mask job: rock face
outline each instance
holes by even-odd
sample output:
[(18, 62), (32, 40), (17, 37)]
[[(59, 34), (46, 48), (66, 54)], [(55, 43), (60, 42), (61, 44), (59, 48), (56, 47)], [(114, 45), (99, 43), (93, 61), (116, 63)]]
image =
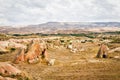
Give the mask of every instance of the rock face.
[(9, 76), (14, 75), (18, 75), (22, 72), (21, 71), (10, 64), (5, 62), (0, 62), (0, 74), (3, 76)]
[(47, 54), (46, 50), (45, 43), (41, 42), (39, 41), (41, 40), (35, 39), (33, 40), (32, 40), (30, 44), (29, 43), (26, 53), (24, 49), (25, 48), (21, 48), (18, 52), (18, 53), (15, 58), (14, 62), (17, 63), (21, 62), (26, 61), (30, 63), (35, 63), (41, 60), (42, 59), (47, 59)]
[(0, 41), (0, 46), (4, 48), (26, 48), (26, 46), (22, 44), (10, 41)]
[(25, 55), (25, 60), (29, 62), (29, 60), (31, 64), (32, 62), (30, 61), (33, 61), (33, 63), (36, 58), (39, 58), (40, 54), (42, 54), (41, 51), (42, 53), (40, 46), (40, 44), (38, 40), (33, 40), (31, 44), (30, 43), (28, 51)]
[(15, 63), (23, 62), (25, 57), (24, 54), (25, 56), (25, 50), (22, 48), (20, 48), (17, 55), (16, 56), (14, 60), (14, 64)]
[(106, 58), (108, 53), (108, 51), (109, 49), (107, 45), (103, 44), (102, 43), (99, 49), (96, 57), (99, 58), (100, 58), (102, 54), (103, 58)]
[(5, 62), (0, 62), (0, 80), (30, 80), (30, 78), (22, 71), (18, 69), (14, 66), (9, 63)]
[(0, 47), (0, 54), (8, 53), (10, 51), (6, 49), (1, 46)]

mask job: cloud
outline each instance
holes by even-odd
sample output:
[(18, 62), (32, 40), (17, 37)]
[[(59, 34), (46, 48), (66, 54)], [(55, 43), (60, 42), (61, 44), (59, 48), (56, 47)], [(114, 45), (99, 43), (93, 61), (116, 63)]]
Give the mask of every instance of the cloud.
[[(115, 5), (117, 4), (111, 3), (110, 4), (110, 0), (96, 0), (98, 1), (94, 1), (94, 6), (96, 6), (97, 4), (96, 11), (96, 15), (95, 19), (99, 20), (103, 20), (104, 21), (105, 20), (110, 21), (108, 20), (113, 20), (113, 22), (115, 18), (116, 19), (116, 21), (119, 16), (119, 14), (117, 14), (115, 10), (116, 6)], [(119, 21), (119, 20), (118, 19), (118, 21)]]
[(74, 22), (97, 21), (120, 21), (120, 0), (0, 0), (0, 25), (22, 25), (33, 24), (37, 24), (45, 22), (54, 21), (63, 21), (68, 22), (66, 21), (72, 22), (70, 21)]

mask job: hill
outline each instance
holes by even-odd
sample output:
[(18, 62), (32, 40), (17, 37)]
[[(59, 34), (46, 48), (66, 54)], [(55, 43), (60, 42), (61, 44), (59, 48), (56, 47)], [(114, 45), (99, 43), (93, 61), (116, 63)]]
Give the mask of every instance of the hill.
[(120, 31), (120, 22), (49, 22), (45, 23), (36, 25), (28, 25), (23, 27), (17, 26), (19, 27), (5, 26), (1, 26), (0, 29), (0, 33), (20, 33), (18, 34), (22, 33), (20, 34), (31, 33), (42, 33), (47, 34), (45, 33), (50, 34), (54, 34), (63, 33), (67, 34), (72, 33), (79, 33), (94, 32), (107, 32), (116, 31)]

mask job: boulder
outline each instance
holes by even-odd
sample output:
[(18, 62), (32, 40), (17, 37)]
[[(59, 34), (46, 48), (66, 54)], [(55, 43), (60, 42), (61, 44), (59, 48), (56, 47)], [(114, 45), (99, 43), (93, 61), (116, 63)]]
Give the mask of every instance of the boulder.
[(120, 52), (120, 47), (116, 47), (118, 48), (111, 49), (108, 53), (119, 52)]
[(4, 77), (0, 76), (0, 80), (18, 80), (16, 79), (11, 78), (7, 77)]
[(11, 41), (0, 41), (0, 46), (4, 48), (25, 48), (26, 50), (26, 46), (22, 44)]
[(24, 62), (25, 61), (29, 63), (35, 63), (41, 60), (42, 59), (47, 59), (46, 45), (44, 42), (40, 42), (40, 40), (38, 39), (33, 39), (30, 43), (29, 45), (28, 43), (28, 46), (26, 50), (24, 48), (20, 48), (18, 51), (16, 56), (14, 60), (14, 63)]
[(30, 63), (38, 62), (40, 59), (40, 55), (42, 59), (46, 59), (47, 58), (46, 47), (44, 43), (42, 41), (41, 44), (39, 40), (33, 40), (31, 44), (30, 43), (28, 51), (29, 52), (25, 53), (25, 61), (28, 61)]
[(3, 76), (8, 76), (17, 75), (21, 74), (21, 70), (20, 70), (16, 68), (12, 65), (8, 63), (4, 62), (0, 62), (0, 74)]
[(18, 51), (18, 53), (17, 53), (15, 58), (13, 62), (15, 63), (24, 62), (25, 54), (25, 50), (22, 48), (21, 47)]
[(25, 59), (26, 61), (34, 59), (39, 57), (42, 51), (41, 52), (40, 44), (38, 40), (33, 40), (31, 44), (30, 43), (28, 51), (25, 55)]
[[(7, 62), (0, 62), (0, 80), (30, 80), (30, 77), (24, 72), (18, 69), (13, 65), (15, 64), (11, 64)], [(32, 78), (32, 77), (31, 76), (31, 78)]]
[(1, 46), (0, 47), (0, 54), (7, 53), (10, 51), (6, 49)]
[(102, 43), (99, 49), (96, 57), (99, 58), (100, 58), (102, 54), (103, 58), (106, 58), (108, 53), (108, 51), (109, 49), (107, 45), (103, 44)]
[(49, 67), (50, 66), (53, 66), (55, 62), (55, 59), (50, 59), (48, 62)]
[(0, 41), (0, 46), (4, 48), (7, 48), (9, 43), (9, 41)]
[(28, 47), (24, 45), (19, 43), (13, 42), (9, 42), (8, 47), (12, 48), (10, 47), (15, 48), (22, 48), (26, 49)]

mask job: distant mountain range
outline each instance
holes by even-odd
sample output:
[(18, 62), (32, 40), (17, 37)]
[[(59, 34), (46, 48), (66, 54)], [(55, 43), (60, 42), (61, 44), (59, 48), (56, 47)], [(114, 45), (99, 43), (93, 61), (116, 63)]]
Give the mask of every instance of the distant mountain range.
[(16, 27), (8, 26), (0, 26), (0, 33), (16, 33), (20, 34), (31, 33), (38, 33), (51, 34), (55, 34), (62, 33), (66, 34), (73, 33), (79, 33), (94, 32), (105, 32), (116, 31), (120, 31), (120, 22), (49, 22), (47, 23), (35, 25), (30, 25), (22, 27), (19, 26), (15, 28)]

